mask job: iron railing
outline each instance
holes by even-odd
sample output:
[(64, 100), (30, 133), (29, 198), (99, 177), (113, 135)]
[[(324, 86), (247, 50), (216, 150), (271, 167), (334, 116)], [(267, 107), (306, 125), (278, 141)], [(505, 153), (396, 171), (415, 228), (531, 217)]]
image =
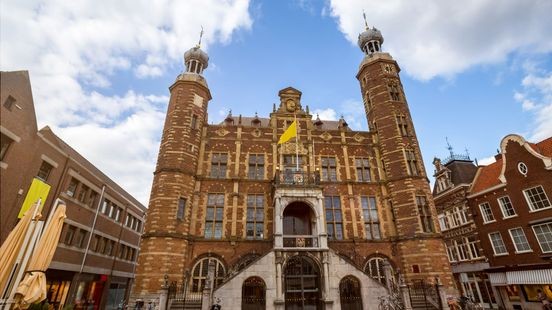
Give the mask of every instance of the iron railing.
[(318, 246), (318, 238), (317, 236), (309, 235), (284, 235), (283, 238), (283, 246), (285, 247), (304, 248), (317, 248)]

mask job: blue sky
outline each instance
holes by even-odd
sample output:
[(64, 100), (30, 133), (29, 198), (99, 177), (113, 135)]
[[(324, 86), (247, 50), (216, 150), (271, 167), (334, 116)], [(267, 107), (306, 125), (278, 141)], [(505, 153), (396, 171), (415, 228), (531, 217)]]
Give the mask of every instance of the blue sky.
[(168, 88), (183, 69), (182, 54), (197, 42), (200, 26), (205, 28), (203, 46), (210, 56), (209, 68), (204, 72), (214, 98), (209, 104), (209, 122), (219, 122), (231, 108), (234, 114), (267, 116), (278, 99), (277, 92), (290, 85), (303, 92), (302, 103), (325, 118), (338, 118), (342, 113), (353, 129), (367, 129), (356, 72), (363, 55), (356, 43), (356, 36), (363, 30), (362, 9), (366, 11), (368, 23), (380, 29), (385, 39), (383, 50), (392, 54), (402, 68), (401, 76), (429, 176), (433, 171), (432, 160), (434, 156), (447, 157), (446, 136), (457, 154), (468, 148), (471, 157), (486, 163), (494, 155), (503, 136), (517, 132), (533, 142), (552, 136), (552, 22), (549, 17), (552, 1), (502, 1), (499, 8), (494, 1), (406, 1), (214, 1), (135, 1), (107, 2), (100, 6), (90, 1), (69, 4), (65, 1), (25, 2), (7, 0), (0, 3), (0, 66), (2, 70), (29, 70), (32, 84), (39, 126), (49, 125), (59, 135), (128, 191), (147, 205), (168, 97)]

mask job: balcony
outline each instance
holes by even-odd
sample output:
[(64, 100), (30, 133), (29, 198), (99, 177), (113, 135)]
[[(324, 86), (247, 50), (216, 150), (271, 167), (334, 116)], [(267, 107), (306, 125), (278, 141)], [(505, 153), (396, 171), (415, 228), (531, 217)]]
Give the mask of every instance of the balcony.
[(311, 172), (311, 173), (293, 169), (287, 169), (283, 171), (277, 171), (275, 176), (274, 183), (277, 186), (281, 185), (306, 186), (316, 186), (320, 184), (320, 174), (317, 172)]
[(286, 248), (318, 248), (318, 237), (313, 235), (283, 235), (283, 246)]

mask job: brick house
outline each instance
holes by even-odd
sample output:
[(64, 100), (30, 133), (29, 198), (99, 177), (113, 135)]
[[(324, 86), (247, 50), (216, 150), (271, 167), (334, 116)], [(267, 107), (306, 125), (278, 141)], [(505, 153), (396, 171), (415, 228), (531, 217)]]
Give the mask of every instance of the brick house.
[(503, 138), (500, 145), (500, 153), (495, 156), (496, 162), (479, 168), (469, 192), (468, 201), (478, 230), (480, 242), (489, 264), (487, 272), (498, 302), (508, 309), (541, 309), (542, 305), (536, 300), (537, 290), (543, 290), (552, 301), (552, 204), (550, 200), (552, 193), (552, 137), (532, 144), (519, 135), (512, 134)]
[[(453, 280), (414, 127), (399, 75), (400, 68), (390, 55), (381, 51), (383, 38), (378, 30), (368, 28), (359, 37), (359, 45), (364, 54), (357, 75), (370, 131), (353, 131), (342, 117), (339, 121), (322, 120), (310, 114), (308, 106), (301, 102), (301, 92), (291, 86), (278, 92), (279, 101), (268, 117), (234, 115), (230, 114), (219, 124), (208, 124), (207, 107), (212, 95), (202, 72), (208, 65), (208, 55), (197, 46), (184, 54), (186, 69), (170, 87), (170, 97), (152, 189), (132, 296), (133, 300), (157, 298), (160, 289), (172, 282), (168, 305), (208, 310), (212, 303), (220, 303), (223, 309), (377, 309), (379, 296), (388, 296), (401, 278), (407, 283), (441, 284), (440, 291), (455, 295)], [(439, 296), (425, 296), (423, 300), (416, 300), (412, 300), (413, 306), (439, 308)], [(278, 143), (285, 130), (295, 122), (297, 136), (285, 143)]]
[(142, 228), (145, 217), (145, 207), (60, 138), (47, 126), (38, 131), (29, 75), (27, 71), (1, 72), (1, 141), (0, 164), (1, 187), (0, 206), (0, 242), (4, 241), (18, 221), (18, 213), (34, 179), (51, 186), (42, 211), (43, 217), (47, 217), (57, 198), (62, 199), (67, 205), (67, 216), (59, 243), (50, 266), (46, 273), (49, 303), (59, 310), (65, 305), (75, 304), (78, 309), (90, 307), (114, 310), (127, 296), (134, 273)]

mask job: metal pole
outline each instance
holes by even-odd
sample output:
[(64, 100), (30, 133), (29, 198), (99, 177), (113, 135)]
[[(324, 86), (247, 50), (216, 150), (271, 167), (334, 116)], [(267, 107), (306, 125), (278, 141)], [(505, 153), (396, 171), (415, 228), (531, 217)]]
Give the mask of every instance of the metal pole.
[(298, 136), (297, 123), (296, 114), (294, 113), (295, 130), (296, 130), (295, 136), (296, 144), (296, 171), (299, 171), (299, 166), (298, 153)]
[(79, 273), (80, 275), (83, 271), (89, 248), (94, 231), (97, 219), (101, 206), (103, 198), (105, 191), (105, 185), (103, 185), (100, 197), (97, 208), (92, 225), (90, 235), (88, 239), (87, 244), (81, 265)]

